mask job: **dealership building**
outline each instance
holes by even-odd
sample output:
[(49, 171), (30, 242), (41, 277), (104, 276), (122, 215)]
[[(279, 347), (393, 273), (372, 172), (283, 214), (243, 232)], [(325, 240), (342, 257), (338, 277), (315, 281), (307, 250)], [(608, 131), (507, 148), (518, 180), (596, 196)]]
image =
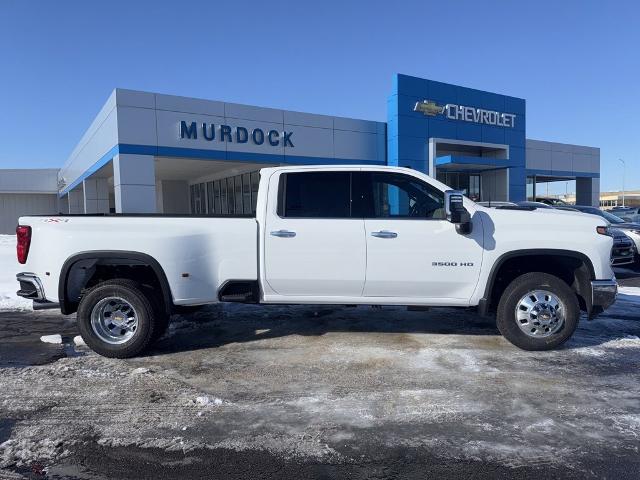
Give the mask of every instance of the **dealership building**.
[(115, 89), (60, 171), (0, 170), (0, 216), (0, 234), (12, 229), (17, 215), (32, 213), (110, 213), (223, 214), (251, 213), (254, 208), (259, 169), (267, 166), (320, 164), (387, 165), (408, 167), (429, 174), (474, 199), (484, 201), (517, 201), (535, 198), (537, 183), (575, 180), (577, 203), (597, 205), (599, 195), (600, 153), (598, 148), (526, 139), (526, 100), (518, 98), (399, 74), (393, 77), (392, 91), (387, 100), (387, 122), (382, 122), (331, 116), (129, 90)]

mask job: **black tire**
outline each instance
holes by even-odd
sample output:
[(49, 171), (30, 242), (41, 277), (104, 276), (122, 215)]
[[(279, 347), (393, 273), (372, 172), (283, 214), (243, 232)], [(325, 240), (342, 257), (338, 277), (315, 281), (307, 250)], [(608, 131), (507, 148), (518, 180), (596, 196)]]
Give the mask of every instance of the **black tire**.
[(150, 287), (146, 286), (145, 285), (144, 292), (150, 300), (155, 309), (155, 326), (151, 342), (154, 343), (164, 335), (168, 328), (170, 321), (170, 315), (166, 310), (162, 296)]
[[(530, 272), (522, 275), (513, 280), (503, 292), (497, 310), (497, 327), (503, 336), (514, 345), (524, 350), (535, 351), (550, 350), (558, 347), (571, 337), (578, 325), (580, 310), (578, 300), (575, 293), (564, 281), (557, 277), (549, 274), (538, 272)], [(524, 333), (518, 325), (516, 314), (516, 307), (521, 298), (533, 290), (545, 290), (556, 296), (564, 306), (564, 323), (558, 331), (545, 337), (535, 338)]]
[(154, 342), (160, 339), (166, 332), (168, 328), (170, 321), (170, 316), (163, 310), (157, 312), (157, 324), (154, 330), (153, 336), (151, 341)]
[[(84, 294), (79, 304), (77, 315), (77, 322), (80, 333), (86, 344), (94, 351), (103, 356), (113, 358), (131, 358), (143, 352), (153, 340), (162, 317), (153, 306), (153, 300), (137, 282), (125, 279), (115, 279), (99, 283)], [(102, 300), (109, 297), (120, 297), (130, 304), (135, 310), (137, 314), (137, 327), (133, 336), (124, 343), (116, 344), (109, 343), (101, 339), (94, 330), (91, 323), (91, 317), (94, 307)]]

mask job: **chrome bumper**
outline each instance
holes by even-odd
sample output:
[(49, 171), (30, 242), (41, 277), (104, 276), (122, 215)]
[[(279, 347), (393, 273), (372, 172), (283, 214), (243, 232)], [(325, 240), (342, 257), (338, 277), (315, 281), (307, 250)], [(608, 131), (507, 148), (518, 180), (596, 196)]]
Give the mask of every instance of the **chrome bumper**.
[(592, 306), (604, 310), (614, 303), (616, 299), (618, 290), (618, 285), (615, 279), (610, 280), (595, 280), (591, 281), (592, 299)]
[(23, 272), (17, 274), (16, 278), (20, 285), (20, 289), (16, 292), (18, 296), (36, 301), (44, 302), (46, 299), (43, 287), (39, 277), (32, 273)]
[(16, 275), (17, 280), (20, 284), (20, 290), (16, 292), (18, 296), (33, 300), (33, 310), (39, 310), (59, 308), (59, 303), (46, 300), (43, 286), (38, 276), (32, 273), (23, 272)]

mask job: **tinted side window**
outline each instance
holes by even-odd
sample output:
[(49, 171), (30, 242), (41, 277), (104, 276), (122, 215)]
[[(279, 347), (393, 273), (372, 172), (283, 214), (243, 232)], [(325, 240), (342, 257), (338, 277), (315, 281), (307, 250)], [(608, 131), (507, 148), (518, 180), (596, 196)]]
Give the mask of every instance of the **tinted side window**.
[(354, 197), (358, 211), (362, 210), (363, 216), (369, 218), (414, 218), (445, 219), (444, 200), (444, 193), (412, 176), (396, 173), (363, 172), (359, 175), (359, 179)]
[(278, 213), (281, 217), (300, 218), (349, 218), (351, 214), (351, 172), (300, 172), (298, 173), (288, 173), (282, 176), (280, 182)]

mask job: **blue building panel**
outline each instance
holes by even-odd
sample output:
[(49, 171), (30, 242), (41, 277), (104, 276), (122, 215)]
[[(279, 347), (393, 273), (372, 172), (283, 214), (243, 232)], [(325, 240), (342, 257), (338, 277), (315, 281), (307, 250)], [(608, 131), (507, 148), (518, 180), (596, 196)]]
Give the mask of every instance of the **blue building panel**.
[(480, 142), (482, 141), (482, 129), (481, 125), (471, 124), (472, 123), (457, 122), (456, 128), (457, 130), (457, 134), (456, 139), (458, 140)]
[(413, 159), (404, 158), (400, 158), (397, 166), (401, 167), (410, 168), (419, 171), (423, 172), (429, 168), (425, 161), (417, 161)]
[(482, 142), (489, 143), (501, 144), (505, 144), (505, 129), (500, 127), (493, 126), (487, 125), (482, 125)]
[(458, 138), (457, 130), (455, 122), (449, 121), (430, 121), (428, 128), (429, 138)]
[(392, 137), (387, 136), (387, 152), (386, 161), (387, 165), (392, 166), (397, 166), (399, 157), (398, 146), (398, 136)]
[(411, 159), (417, 161), (426, 161), (428, 158), (428, 144), (426, 139), (422, 137), (415, 137), (403, 136), (398, 143), (398, 152), (399, 158)]
[(458, 87), (454, 85), (444, 83), (435, 81), (429, 81), (427, 86), (429, 99), (433, 100), (437, 102), (442, 102), (446, 103), (451, 102), (451, 99), (457, 97), (457, 91)]
[(525, 148), (522, 147), (510, 146), (510, 153), (509, 155), (512, 165), (519, 166), (525, 166)]
[(428, 138), (429, 133), (428, 128), (428, 121), (423, 118), (418, 118), (414, 116), (403, 115), (390, 118), (388, 123), (389, 129), (395, 131), (401, 131), (403, 135), (420, 137), (424, 138)]
[(508, 130), (504, 131), (504, 143), (513, 147), (525, 148), (526, 144), (526, 140), (524, 135), (519, 131), (517, 131), (513, 130)]
[(524, 99), (508, 96), (504, 96), (504, 103), (505, 101), (504, 110), (505, 112), (512, 113), (519, 115), (523, 117), (526, 115), (526, 103)]
[(526, 201), (526, 185), (519, 184), (515, 185), (510, 183), (509, 188), (509, 200), (513, 202)]
[(412, 167), (427, 173), (430, 161), (428, 144), (431, 138), (438, 144), (446, 144), (444, 150), (457, 150), (456, 145), (475, 145), (480, 149), (490, 150), (496, 145), (507, 145), (508, 158), (501, 162), (497, 162), (489, 156), (475, 155), (475, 159), (469, 161), (466, 157), (455, 156), (448, 161), (455, 164), (457, 159), (470, 165), (477, 165), (479, 170), (494, 168), (500, 163), (503, 168), (509, 168), (510, 198), (522, 199), (526, 191), (526, 178), (525, 167), (526, 103), (524, 99), (398, 74), (393, 79), (393, 90), (388, 101), (387, 137), (388, 141), (387, 162), (391, 165), (400, 165), (410, 160)]

